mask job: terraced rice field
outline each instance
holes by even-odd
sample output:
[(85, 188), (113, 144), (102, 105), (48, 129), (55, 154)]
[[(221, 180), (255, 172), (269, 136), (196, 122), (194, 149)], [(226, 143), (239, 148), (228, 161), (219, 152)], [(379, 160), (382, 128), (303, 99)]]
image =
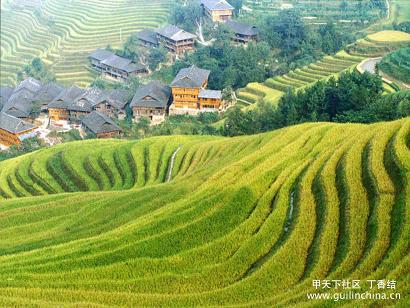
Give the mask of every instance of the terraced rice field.
[(153, 0), (148, 2), (137, 0), (116, 0), (112, 1), (94, 0), (43, 0), (41, 7), (21, 9), (16, 10), (12, 8), (12, 0), (1, 5), (1, 50), (0, 83), (3, 85), (15, 83), (16, 73), (34, 57), (42, 57), (46, 63), (51, 65), (59, 82), (66, 84), (74, 83), (84, 87), (94, 80), (96, 74), (88, 68), (87, 56), (91, 51), (109, 44), (115, 48), (120, 47), (126, 40), (129, 35), (145, 27), (153, 28), (158, 26), (166, 21), (172, 0)]
[[(359, 21), (361, 17), (357, 6), (362, 0), (351, 0), (347, 1), (347, 8), (341, 5), (345, 2), (342, 0), (288, 0), (284, 1), (272, 0), (245, 0), (243, 4), (254, 11), (271, 14), (276, 14), (283, 9), (295, 8), (299, 10), (304, 18), (305, 17), (307, 22), (319, 24), (320, 23), (325, 23), (329, 18), (339, 23), (339, 27), (345, 25), (349, 27), (350, 23)], [(367, 11), (371, 20), (375, 20), (380, 18), (381, 14), (386, 14), (375, 8)]]
[[(358, 41), (347, 47), (345, 51), (341, 51), (333, 56), (326, 56), (319, 61), (299, 69), (292, 71), (287, 74), (268, 79), (264, 82), (260, 84), (256, 83), (250, 83), (245, 88), (237, 90), (237, 97), (251, 103), (255, 103), (261, 100), (269, 103), (276, 104), (287, 89), (299, 89), (308, 86), (317, 81), (339, 75), (342, 72), (356, 67), (362, 60), (372, 57), (378, 57), (403, 47), (410, 46), (410, 34), (397, 31), (381, 31)], [(385, 84), (386, 93), (390, 93), (395, 91), (391, 86)]]
[[(258, 307), (316, 305), (320, 302), (307, 302), (306, 292), (315, 292), (312, 279), (361, 279), (362, 292), (374, 292), (364, 282), (368, 279), (397, 280), (396, 291), (404, 295), (399, 303), (403, 307), (409, 304), (408, 250), (410, 189), (410, 117), (399, 121), (369, 125), (309, 123), (264, 134), (232, 138), (212, 137), (161, 137), (134, 142), (124, 141), (86, 141), (57, 146), (0, 163), (0, 303), (4, 306), (168, 306), (182, 307), (203, 306), (247, 306)], [(355, 302), (346, 300), (343, 305), (392, 305), (398, 302), (370, 300)], [(322, 305), (335, 303), (330, 299)]]
[(410, 84), (410, 48), (404, 48), (396, 51), (383, 58), (379, 65), (380, 70), (387, 75), (392, 77), (397, 80), (401, 81), (405, 83)]

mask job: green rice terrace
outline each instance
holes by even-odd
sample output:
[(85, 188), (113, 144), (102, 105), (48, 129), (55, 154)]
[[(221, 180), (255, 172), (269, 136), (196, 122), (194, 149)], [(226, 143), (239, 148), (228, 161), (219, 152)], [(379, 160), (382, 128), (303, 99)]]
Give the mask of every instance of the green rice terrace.
[[(250, 83), (245, 88), (237, 90), (237, 96), (239, 103), (253, 104), (261, 100), (269, 103), (276, 104), (284, 93), (289, 89), (299, 89), (312, 84), (320, 80), (329, 78), (333, 76), (337, 77), (341, 72), (353, 69), (365, 59), (377, 57), (390, 53), (400, 48), (410, 46), (410, 34), (398, 31), (385, 30), (368, 36), (358, 41), (332, 56), (326, 56), (320, 60), (305, 67), (296, 69), (284, 75), (274, 77), (268, 79), (262, 83)], [(389, 84), (385, 83), (385, 89), (387, 93), (391, 93), (395, 91)]]
[(120, 0), (109, 1), (95, 0), (54, 0), (32, 1), (35, 5), (22, 7), (14, 7), (14, 0), (7, 0), (1, 2), (1, 56), (0, 81), (2, 85), (15, 83), (16, 74), (21, 68), (35, 57), (40, 57), (47, 63), (51, 65), (59, 82), (66, 84), (88, 85), (96, 76), (87, 65), (87, 57), (90, 52), (109, 44), (115, 48), (120, 47), (130, 34), (144, 28), (154, 28), (166, 22), (169, 9), (173, 1), (169, 0), (154, 0), (150, 1)]
[[(157, 137), (140, 141), (92, 140), (55, 146), (0, 163), (0, 302), (2, 306), (93, 306), (173, 306), (177, 307), (210, 306), (272, 307), (313, 306), (319, 302), (307, 302), (307, 292), (315, 292), (312, 279), (389, 279), (397, 281), (396, 291), (403, 295), (399, 302), (387, 300), (381, 304), (408, 307), (410, 287), (409, 281), (410, 157), (410, 117), (399, 121), (368, 125), (356, 124), (309, 123), (258, 135), (231, 138), (217, 137)], [(380, 301), (355, 301), (355, 306), (380, 305)], [(378, 292), (361, 284), (361, 291)], [(352, 301), (343, 301), (345, 307), (352, 307)]]

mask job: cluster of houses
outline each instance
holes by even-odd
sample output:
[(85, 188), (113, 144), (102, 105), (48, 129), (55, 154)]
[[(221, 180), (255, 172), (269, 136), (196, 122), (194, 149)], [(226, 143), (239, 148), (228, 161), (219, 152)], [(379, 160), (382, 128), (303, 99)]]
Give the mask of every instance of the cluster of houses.
[[(195, 46), (196, 35), (188, 32), (174, 25), (168, 25), (158, 29), (144, 29), (136, 33), (136, 37), (140, 45), (151, 48), (156, 48), (162, 46), (172, 53), (177, 55), (194, 50)], [(232, 40), (236, 42), (246, 44), (252, 41), (258, 41), (258, 29), (254, 26), (232, 20), (234, 8), (226, 0), (201, 0), (201, 7), (204, 17), (214, 23), (224, 23), (226, 27), (232, 34)], [(98, 49), (89, 56), (91, 67), (100, 72), (104, 76), (121, 81), (127, 80), (131, 76), (140, 76), (148, 73), (147, 68), (143, 64), (134, 63), (130, 60), (119, 56), (105, 49)]]
[(99, 138), (109, 138), (121, 135), (122, 129), (113, 121), (125, 119), (128, 105), (135, 123), (144, 118), (149, 119), (152, 125), (160, 124), (168, 114), (174, 115), (183, 114), (196, 115), (201, 112), (217, 112), (223, 109), (221, 90), (208, 90), (207, 85), (210, 71), (191, 66), (180, 71), (170, 85), (163, 84), (158, 81), (153, 81), (138, 88), (134, 94), (130, 103), (130, 97), (128, 91), (118, 89), (109, 91), (96, 88), (83, 89), (76, 86), (65, 88), (53, 83), (44, 84), (33, 78), (28, 78), (21, 82), (16, 88), (2, 87), (0, 91), (0, 144), (7, 146), (18, 144), (25, 139), (34, 136), (37, 126), (33, 124), (36, 116), (41, 113), (48, 113), (50, 124), (58, 125), (63, 122), (81, 125), (85, 132), (92, 134)]
[[(124, 119), (129, 109), (135, 122), (139, 121), (143, 118), (148, 118), (153, 125), (163, 122), (166, 116), (182, 114), (196, 115), (202, 112), (210, 112), (221, 111), (224, 107), (222, 103), (222, 91), (207, 89), (208, 79), (211, 71), (192, 66), (181, 70), (168, 86), (157, 81), (153, 81), (138, 88), (132, 99), (126, 90), (113, 90), (109, 91), (95, 88), (82, 89), (75, 86), (64, 88), (54, 83), (44, 84), (31, 77), (24, 80), (16, 88), (6, 87), (0, 88), (0, 144), (7, 146), (18, 144), (25, 139), (35, 136), (37, 128), (34, 119), (38, 114), (46, 113), (51, 124), (58, 125), (63, 122), (81, 125), (85, 132), (92, 134), (99, 138), (107, 138), (121, 135), (122, 131), (115, 121)], [(258, 40), (258, 31), (256, 27), (232, 20), (234, 8), (225, 0), (201, 0), (201, 6), (204, 17), (215, 23), (224, 23), (233, 34), (231, 39), (242, 44)], [(135, 34), (141, 45), (153, 48), (163, 46), (173, 53), (178, 54), (194, 49), (196, 36), (173, 25), (169, 25), (155, 30), (145, 29)], [(98, 49), (89, 56), (92, 67), (105, 76), (123, 81), (132, 76), (147, 74), (148, 70), (142, 65), (103, 49)]]

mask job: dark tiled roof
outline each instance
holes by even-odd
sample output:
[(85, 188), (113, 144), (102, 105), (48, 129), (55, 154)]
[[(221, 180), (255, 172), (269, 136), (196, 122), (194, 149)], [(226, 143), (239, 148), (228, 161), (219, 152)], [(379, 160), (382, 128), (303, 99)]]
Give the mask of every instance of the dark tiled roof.
[(171, 84), (171, 87), (192, 88), (200, 88), (204, 82), (208, 79), (210, 72), (209, 70), (200, 69), (194, 65), (188, 68), (181, 69)]
[(29, 90), (25, 89), (21, 89), (20, 91), (13, 93), (9, 99), (4, 105), (2, 111), (16, 117), (22, 117), (24, 118), (29, 116), (33, 108), (32, 98), (32, 94)]
[(254, 26), (248, 24), (242, 23), (237, 22), (232, 20), (228, 20), (225, 24), (228, 28), (236, 34), (244, 35), (249, 36), (254, 36), (258, 34), (258, 29)]
[(21, 82), (15, 89), (14, 92), (15, 93), (23, 89), (25, 89), (31, 92), (33, 95), (37, 93), (37, 91), (39, 91), (42, 86), (42, 83), (39, 81), (31, 77), (29, 77)]
[(181, 29), (173, 25), (169, 25), (162, 28), (156, 30), (157, 33), (162, 36), (172, 40), (174, 41), (178, 41), (191, 39), (195, 39), (197, 35), (192, 34)]
[(133, 98), (130, 107), (157, 107), (166, 108), (168, 104), (171, 95), (171, 91), (170, 87), (162, 84), (158, 81), (151, 81), (151, 82), (138, 88)]
[(201, 98), (221, 99), (222, 97), (222, 92), (219, 90), (208, 90), (202, 89), (199, 93), (198, 97)]
[(132, 63), (132, 60), (115, 55), (112, 55), (102, 61), (101, 62), (101, 63), (114, 68), (128, 72), (132, 72), (140, 70), (144, 70), (145, 68), (144, 66), (135, 64), (136, 63)]
[(207, 9), (212, 10), (234, 10), (234, 7), (224, 0), (201, 0), (201, 4), (205, 6)]
[(83, 125), (89, 129), (89, 130), (95, 134), (112, 132), (115, 131), (122, 131), (122, 129), (112, 120), (107, 116), (101, 113), (94, 111), (88, 115), (83, 118), (82, 121)]
[(89, 57), (97, 60), (100, 61), (104, 60), (113, 55), (114, 55), (113, 53), (105, 49), (98, 49), (92, 53)]
[(136, 37), (141, 40), (149, 42), (152, 44), (157, 45), (159, 44), (157, 36), (157, 34), (153, 31), (149, 29), (144, 29), (141, 31), (136, 33)]
[(96, 105), (102, 101), (107, 97), (107, 93), (103, 90), (96, 88), (90, 88), (84, 91), (84, 93), (73, 100), (68, 106), (68, 110), (87, 112), (91, 112), (94, 106)]
[(128, 91), (126, 90), (117, 89), (110, 92), (105, 99), (108, 103), (118, 109), (124, 109), (126, 104), (127, 104), (128, 98)]
[(18, 118), (3, 112), (1, 112), (0, 115), (0, 128), (14, 134), (19, 133), (35, 128), (36, 126), (32, 124), (25, 122)]
[(74, 101), (74, 100), (85, 92), (84, 90), (79, 88), (75, 86), (71, 86), (71, 87), (64, 90), (55, 98), (49, 103), (48, 107), (51, 108), (60, 108), (67, 109)]
[(55, 98), (63, 91), (63, 87), (60, 86), (54, 83), (50, 83), (41, 87), (40, 89), (33, 98), (34, 101), (40, 101), (46, 103), (50, 102)]

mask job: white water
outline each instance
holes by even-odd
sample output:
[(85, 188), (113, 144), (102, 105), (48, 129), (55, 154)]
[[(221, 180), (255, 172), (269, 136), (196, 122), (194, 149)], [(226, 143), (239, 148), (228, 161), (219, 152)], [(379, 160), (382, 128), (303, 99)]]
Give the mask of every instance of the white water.
[(172, 178), (172, 174), (175, 158), (178, 152), (181, 148), (181, 146), (179, 146), (175, 151), (172, 156), (171, 159), (170, 165), (168, 171), (167, 178), (166, 182), (170, 182)]

